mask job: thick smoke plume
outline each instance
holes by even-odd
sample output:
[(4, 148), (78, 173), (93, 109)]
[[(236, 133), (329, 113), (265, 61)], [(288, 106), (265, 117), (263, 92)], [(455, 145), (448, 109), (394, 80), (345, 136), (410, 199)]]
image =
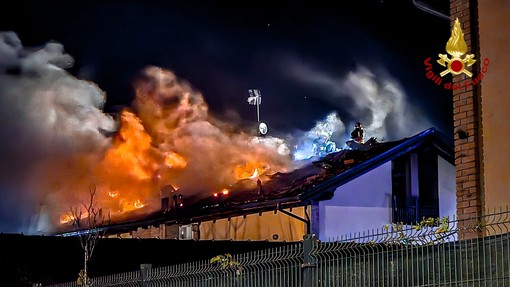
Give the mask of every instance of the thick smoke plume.
[[(0, 135), (2, 139), (0, 149), (0, 185), (2, 197), (0, 201), (0, 230), (29, 232), (47, 228), (51, 221), (51, 212), (56, 205), (68, 207), (67, 202), (81, 198), (80, 192), (94, 181), (95, 166), (101, 159), (103, 153), (109, 146), (111, 141), (100, 132), (115, 130), (115, 123), (111, 116), (104, 114), (101, 110), (105, 100), (105, 95), (95, 84), (77, 79), (64, 70), (73, 64), (72, 57), (64, 53), (63, 47), (57, 43), (49, 43), (37, 48), (25, 49), (16, 34), (12, 32), (0, 33)], [(37, 214), (45, 214), (46, 218), (33, 216)]]

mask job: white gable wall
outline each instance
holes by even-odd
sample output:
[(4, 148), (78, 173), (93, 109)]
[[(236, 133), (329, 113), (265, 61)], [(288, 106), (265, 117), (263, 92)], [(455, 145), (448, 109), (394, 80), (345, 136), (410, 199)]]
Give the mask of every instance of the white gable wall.
[(390, 161), (337, 188), (335, 192), (334, 196), (331, 200), (319, 202), (319, 239), (323, 241), (332, 241), (338, 236), (353, 233), (366, 231), (370, 229), (381, 229), (385, 225), (391, 222), (391, 200), (392, 194), (391, 169), (392, 165)]

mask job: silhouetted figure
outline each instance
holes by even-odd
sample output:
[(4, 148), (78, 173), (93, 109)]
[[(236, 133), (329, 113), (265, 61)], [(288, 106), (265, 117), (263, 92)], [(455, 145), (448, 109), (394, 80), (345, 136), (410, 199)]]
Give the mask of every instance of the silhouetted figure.
[(364, 144), (364, 140), (365, 132), (363, 126), (360, 122), (356, 122), (354, 130), (351, 133), (351, 137), (355, 142), (359, 143)]

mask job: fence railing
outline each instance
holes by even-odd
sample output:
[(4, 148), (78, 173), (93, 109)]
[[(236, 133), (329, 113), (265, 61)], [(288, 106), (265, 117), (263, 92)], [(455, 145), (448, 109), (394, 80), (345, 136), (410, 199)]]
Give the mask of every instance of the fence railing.
[[(208, 260), (92, 278), (93, 286), (229, 286), (295, 286), (300, 287), (317, 286), (418, 286), (422, 287), (443, 286), (510, 286), (510, 211), (499, 210), (479, 218), (466, 218), (461, 220), (437, 219), (425, 220), (415, 225), (391, 224), (378, 230), (338, 237), (334, 242), (319, 242), (312, 237), (301, 242), (281, 247), (222, 257), (213, 263)], [(78, 286), (75, 281), (52, 286), (71, 287)]]

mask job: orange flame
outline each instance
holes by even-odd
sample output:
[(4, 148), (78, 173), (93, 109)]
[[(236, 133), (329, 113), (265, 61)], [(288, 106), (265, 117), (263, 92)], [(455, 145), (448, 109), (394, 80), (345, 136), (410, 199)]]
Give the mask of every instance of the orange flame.
[(71, 216), (67, 214), (62, 214), (60, 217), (60, 223), (62, 224), (66, 224), (70, 223), (77, 218), (73, 217), (75, 216)]
[(151, 138), (145, 131), (139, 119), (130, 111), (124, 110), (121, 114), (121, 128), (118, 135), (114, 141), (114, 147), (107, 151), (103, 164), (104, 168), (111, 170), (114, 169), (123, 173), (128, 173), (137, 179), (142, 180), (151, 178), (153, 172), (155, 168), (154, 164), (154, 153), (151, 146)]
[(113, 198), (117, 197), (119, 194), (118, 192), (108, 192), (108, 195)]
[(267, 168), (262, 167), (262, 165), (256, 162), (250, 162), (243, 165), (237, 165), (234, 169), (234, 173), (237, 180), (249, 179), (253, 180), (256, 179), (264, 173)]
[(138, 209), (141, 208), (143, 208), (145, 205), (138, 199), (134, 202), (133, 206)]
[(153, 182), (155, 173), (162, 158), (156, 150), (151, 145), (152, 141), (150, 136), (146, 132), (140, 120), (133, 112), (126, 110), (122, 110), (120, 117), (120, 129), (113, 142), (113, 146), (107, 151), (97, 170), (97, 176), (98, 180), (101, 184), (98, 188), (101, 192), (97, 192), (98, 200), (103, 208), (112, 210), (114, 218), (117, 212), (126, 212), (141, 208), (145, 206), (139, 198), (148, 198), (154, 189)]
[[(125, 108), (120, 114), (120, 128), (92, 176), (97, 186), (97, 203), (104, 210), (110, 210), (113, 221), (129, 212), (141, 209), (145, 212), (158, 210), (161, 195), (160, 190), (170, 184), (187, 198), (207, 196), (196, 192), (220, 190), (216, 196), (229, 194), (229, 190), (222, 188), (236, 183), (241, 180), (250, 180), (242, 183), (251, 184), (263, 176), (276, 171), (285, 172), (291, 165), (292, 159), (261, 143), (253, 143), (253, 137), (245, 133), (234, 133), (236, 129), (225, 123), (212, 119), (208, 112), (208, 106), (200, 93), (192, 89), (190, 85), (180, 80), (172, 72), (153, 67), (145, 70), (144, 76), (135, 84), (136, 96), (133, 107), (137, 112)], [(63, 216), (60, 221), (64, 223), (67, 219)]]
[[(72, 214), (65, 213), (60, 215), (60, 220), (59, 220), (61, 224), (68, 224), (73, 222), (77, 218), (76, 216)], [(81, 214), (81, 219), (85, 219), (89, 216), (87, 212)]]
[(229, 190), (225, 188), (226, 189), (223, 189), (220, 193), (216, 192), (212, 195), (215, 197), (217, 197), (221, 194), (223, 195), (227, 195), (231, 192)]
[(147, 206), (139, 199), (137, 199), (133, 201), (126, 200), (122, 200), (121, 202), (121, 206), (119, 212), (128, 212), (143, 208), (143, 207)]
[(258, 178), (259, 174), (259, 169), (256, 168), (253, 173), (253, 174), (248, 178), (253, 180), (257, 178)]
[(174, 152), (167, 152), (167, 154), (165, 160), (165, 164), (170, 168), (185, 168), (187, 164), (186, 160), (181, 156), (178, 154)]

